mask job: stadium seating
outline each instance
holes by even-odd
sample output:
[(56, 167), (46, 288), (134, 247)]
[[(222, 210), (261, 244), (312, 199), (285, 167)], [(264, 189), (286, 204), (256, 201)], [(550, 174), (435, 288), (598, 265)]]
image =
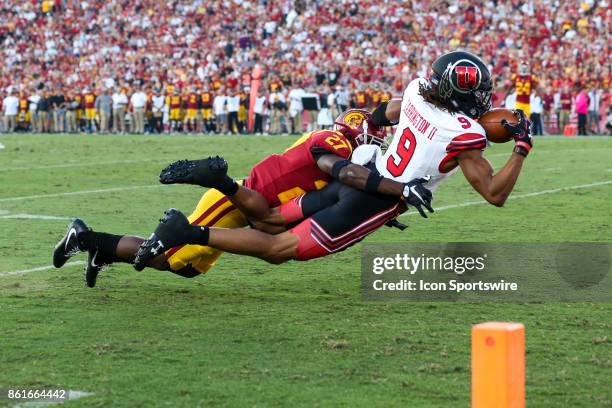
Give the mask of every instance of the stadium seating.
[[(274, 82), (286, 93), (297, 85), (323, 94), (338, 85), (350, 90), (373, 89), (399, 94), (410, 79), (427, 74), (429, 65), (441, 52), (467, 47), (489, 63), (496, 80), (495, 101), (501, 101), (512, 86), (511, 77), (520, 61), (529, 61), (542, 95), (551, 97), (562, 86), (597, 88), (608, 92), (610, 79), (608, 38), (601, 32), (609, 32), (610, 12), (607, 1), (559, 2), (553, 0), (485, 2), (481, 4), (462, 0), (439, 2), (392, 0), (243, 1), (194, 1), (146, 2), (134, 0), (95, 0), (80, 2), (72, 0), (32, 1), (4, 0), (0, 5), (0, 59), (0, 97), (9, 86), (26, 95), (43, 85), (52, 92), (79, 94), (86, 88), (97, 90), (117, 84), (131, 93), (133, 83), (142, 83), (164, 89), (169, 85), (183, 90), (189, 85), (215, 84), (232, 90), (249, 82), (252, 69), (257, 64), (262, 67), (264, 84), (270, 92)], [(602, 95), (602, 111), (606, 112), (609, 93)]]

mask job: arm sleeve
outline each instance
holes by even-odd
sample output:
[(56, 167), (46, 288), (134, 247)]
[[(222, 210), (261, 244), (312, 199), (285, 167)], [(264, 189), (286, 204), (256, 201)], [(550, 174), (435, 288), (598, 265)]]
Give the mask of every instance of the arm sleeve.
[(485, 136), (479, 133), (464, 133), (452, 139), (450, 143), (447, 145), (446, 150), (448, 152), (456, 152), (473, 149), (484, 150), (486, 147), (487, 141)]

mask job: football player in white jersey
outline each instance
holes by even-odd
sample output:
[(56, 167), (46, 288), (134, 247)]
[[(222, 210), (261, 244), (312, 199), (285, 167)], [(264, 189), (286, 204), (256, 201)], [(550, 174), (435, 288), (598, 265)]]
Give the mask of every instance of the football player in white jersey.
[(506, 164), (495, 175), (493, 168), (483, 154), (487, 144), (485, 131), (476, 120), (491, 108), (492, 80), (486, 65), (475, 55), (460, 50), (444, 54), (433, 63), (431, 77), (427, 79), (419, 78), (409, 83), (401, 100), (397, 99), (381, 105), (373, 114), (373, 123), (378, 126), (397, 125), (396, 132), (392, 143), (384, 154), (374, 146), (362, 146), (353, 153), (353, 162), (364, 164), (373, 161), (381, 175), (401, 182), (418, 177), (431, 176), (431, 180), (424, 185), (433, 191), (445, 179), (460, 168), (470, 184), (486, 200), (493, 205), (502, 206), (509, 196), (521, 171), (522, 165), (532, 146), (529, 124), (522, 111), (515, 111), (521, 120), (514, 126), (506, 122), (502, 124), (514, 135), (515, 147)]

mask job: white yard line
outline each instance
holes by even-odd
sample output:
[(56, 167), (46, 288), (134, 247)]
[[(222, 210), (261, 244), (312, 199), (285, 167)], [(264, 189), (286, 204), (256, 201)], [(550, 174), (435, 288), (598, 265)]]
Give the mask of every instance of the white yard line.
[[(519, 199), (567, 191), (579, 189), (583, 189), (612, 184), (612, 180), (603, 181), (592, 183), (545, 190), (529, 193), (515, 195), (508, 198), (510, 199)], [(49, 265), (25, 270), (8, 272), (0, 272), (0, 277), (26, 274), (27, 273), (42, 271), (53, 269), (53, 265)], [(477, 205), (488, 204), (484, 201), (472, 201), (461, 203), (434, 208), (436, 212), (452, 209)], [(84, 264), (84, 261), (76, 261), (65, 264), (68, 266)], [(411, 212), (407, 212), (400, 216), (401, 217), (409, 216), (417, 214), (416, 210)]]
[[(612, 180), (598, 182), (580, 185), (570, 186), (560, 188), (544, 190), (536, 192), (512, 195), (507, 199), (519, 199), (526, 198), (548, 194), (551, 194), (566, 191), (590, 188), (605, 185), (612, 184)], [(433, 208), (437, 212), (452, 209), (484, 204), (488, 204), (485, 200), (473, 201)], [(403, 217), (418, 214), (417, 212), (412, 211), (403, 214), (399, 217)]]
[(45, 165), (41, 166), (21, 167), (10, 167), (0, 168), (0, 172), (16, 171), (39, 170), (61, 168), (80, 167), (84, 167), (102, 165), (124, 164), (143, 163), (154, 163), (165, 162), (169, 159), (160, 159), (156, 160), (144, 159), (140, 159), (138, 160), (128, 160), (108, 161), (94, 162), (96, 161), (86, 162), (80, 162), (68, 163)]
[(0, 198), (0, 202), (20, 201), (25, 200), (35, 199), (42, 198), (57, 197), (88, 194), (104, 193), (124, 191), (146, 188), (154, 188), (163, 187), (166, 185), (158, 184), (153, 185), (147, 185), (135, 186), (119, 187), (104, 189), (83, 190), (67, 192), (43, 194), (26, 196), (12, 197)]
[[(54, 269), (54, 265), (48, 265), (46, 266), (36, 267), (34, 268), (22, 270), (6, 272), (0, 272), (0, 277), (12, 276), (21, 275), (29, 273), (49, 270)], [(86, 263), (83, 261), (74, 261), (72, 262), (68, 262), (63, 266), (71, 266), (82, 265)]]

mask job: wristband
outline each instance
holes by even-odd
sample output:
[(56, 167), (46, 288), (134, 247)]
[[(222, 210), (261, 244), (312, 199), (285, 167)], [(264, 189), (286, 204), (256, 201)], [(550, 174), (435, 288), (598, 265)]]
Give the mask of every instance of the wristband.
[(340, 160), (338, 161), (337, 161), (333, 164), (331, 172), (331, 176), (335, 179), (339, 179), (339, 174), (342, 169), (352, 163), (351, 162), (350, 160)]
[(530, 153), (531, 147), (528, 143), (522, 141), (517, 141), (513, 150), (516, 153), (521, 155), (525, 157)]
[(380, 184), (383, 178), (383, 176), (379, 173), (375, 171), (370, 171), (366, 183), (364, 190), (365, 192), (370, 193), (377, 193), (378, 191), (378, 187)]

